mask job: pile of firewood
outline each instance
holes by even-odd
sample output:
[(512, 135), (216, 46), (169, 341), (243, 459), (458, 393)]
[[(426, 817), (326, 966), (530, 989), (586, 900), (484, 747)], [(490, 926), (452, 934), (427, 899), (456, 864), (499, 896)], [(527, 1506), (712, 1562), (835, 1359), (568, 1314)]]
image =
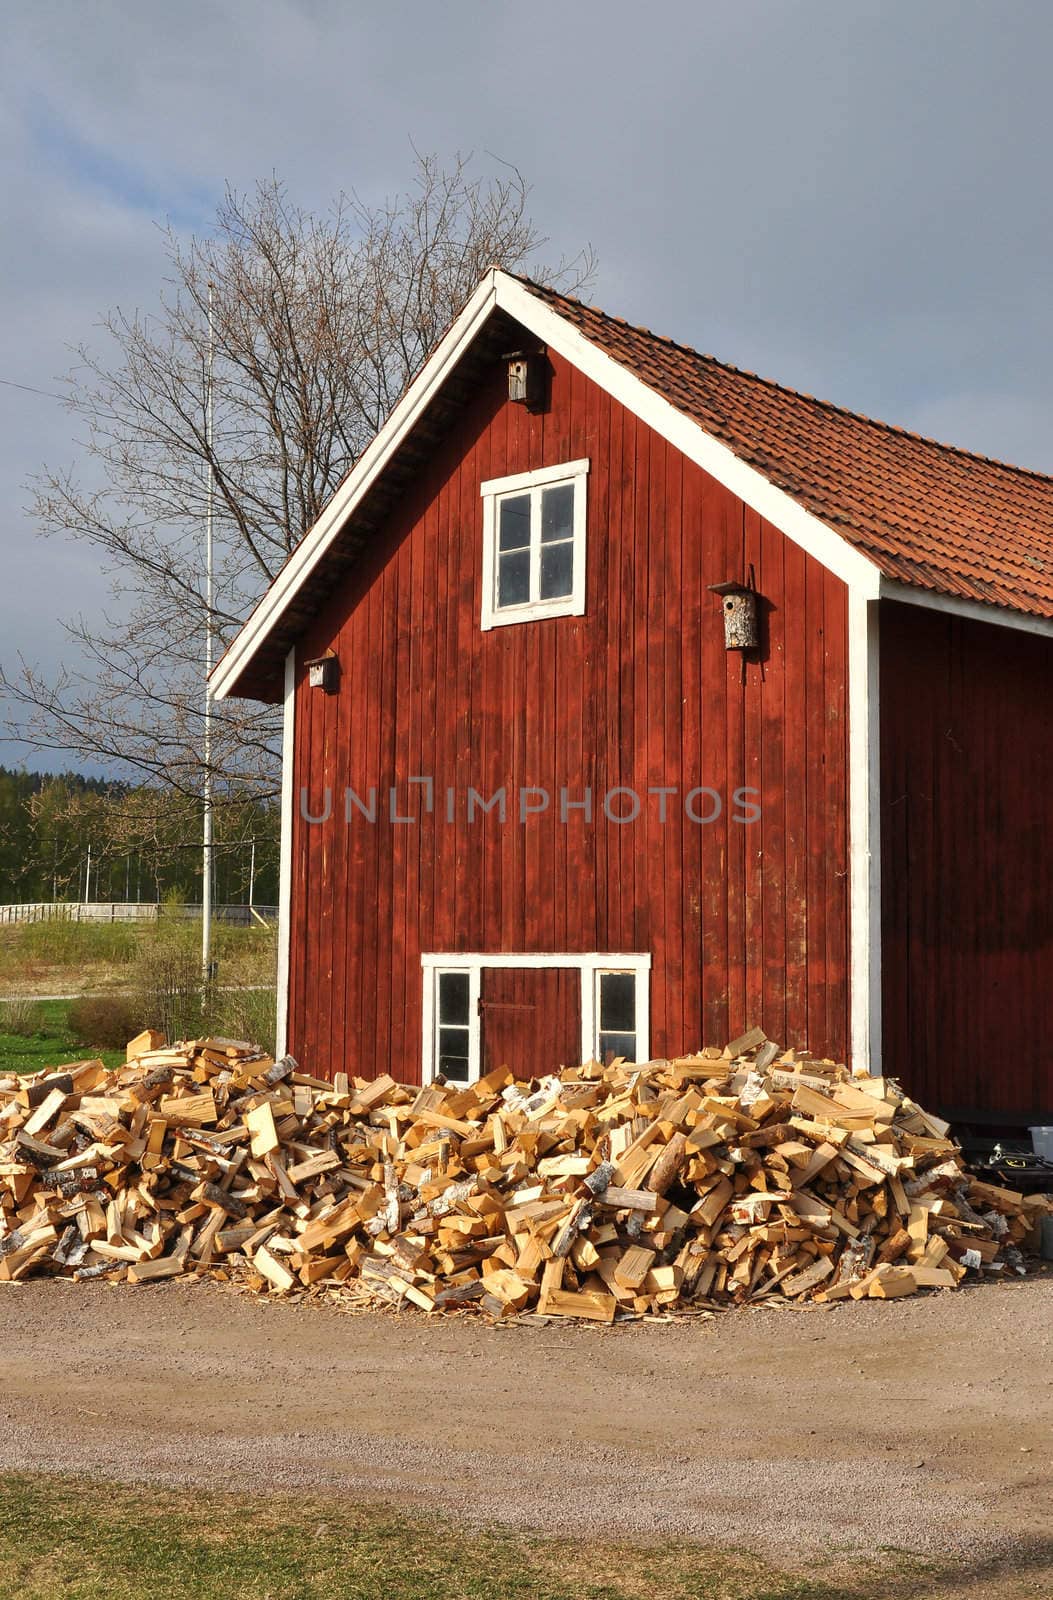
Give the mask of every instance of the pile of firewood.
[(990, 1185), (967, 1173), (947, 1125), (909, 1100), (895, 1083), (777, 1047), (755, 1030), (725, 1048), (668, 1062), (587, 1064), (522, 1084), (501, 1068), (475, 1084), (405, 1087), (391, 1079), (320, 1081), (241, 1042), (212, 1039), (167, 1048), (151, 1033), (131, 1042), (127, 1067), (111, 1072), (95, 1060), (33, 1077), (0, 1077), (0, 1282), (40, 1273), (144, 1282), (191, 1273), (234, 1278), (261, 1290), (338, 1293), (359, 1303), (410, 1303), (426, 1311), (475, 1306), (497, 1317), (524, 1311), (610, 1322), (616, 1317), (788, 1299), (888, 1298), (958, 1284), (968, 1272), (1023, 1271), (1021, 1248), (1051, 1203)]

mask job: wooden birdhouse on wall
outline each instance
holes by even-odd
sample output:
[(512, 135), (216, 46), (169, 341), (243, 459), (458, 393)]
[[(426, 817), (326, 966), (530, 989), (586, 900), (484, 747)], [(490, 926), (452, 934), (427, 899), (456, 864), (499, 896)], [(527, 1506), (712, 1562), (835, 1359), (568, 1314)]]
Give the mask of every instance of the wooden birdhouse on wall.
[(512, 352), (507, 357), (508, 369), (508, 401), (524, 405), (528, 410), (543, 409), (546, 387), (546, 364), (544, 352), (538, 350)]
[(758, 595), (754, 587), (734, 582), (710, 586), (712, 591), (721, 597), (726, 650), (746, 651), (756, 649), (759, 644)]
[(339, 662), (335, 653), (329, 652), (321, 657), (310, 660), (306, 663), (308, 671), (308, 683), (310, 688), (319, 689), (328, 694), (335, 693), (338, 686), (339, 672)]

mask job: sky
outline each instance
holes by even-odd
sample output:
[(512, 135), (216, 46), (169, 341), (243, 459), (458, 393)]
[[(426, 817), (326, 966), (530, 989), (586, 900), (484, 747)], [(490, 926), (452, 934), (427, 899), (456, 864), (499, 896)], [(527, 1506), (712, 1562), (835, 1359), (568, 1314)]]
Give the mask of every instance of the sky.
[[(41, 0), (6, 6), (0, 72), (0, 531), (6, 580), (0, 587), (0, 663), (11, 672), (22, 657), (53, 674), (75, 661), (61, 619), (105, 611), (109, 579), (87, 547), (39, 535), (28, 513), (29, 481), (41, 466), (77, 466), (81, 425), (55, 400), (13, 385), (52, 392), (106, 309), (151, 310), (165, 271), (158, 224), (207, 233), (225, 181), (243, 189), (276, 172), (299, 204), (323, 209), (341, 189), (374, 201), (410, 182), (414, 147), (447, 158), (472, 151), (481, 174), (512, 161), (532, 185), (531, 209), (554, 258), (591, 243), (599, 260), (592, 298), (604, 308), (749, 369), (878, 417), (1017, 463), (1053, 473), (1053, 223), (1049, 171), (1053, 10), (1046, 4), (929, 0), (922, 6), (817, 0), (530, 0), (530, 4), (331, 0)], [(0, 739), (0, 761), (45, 764)]]

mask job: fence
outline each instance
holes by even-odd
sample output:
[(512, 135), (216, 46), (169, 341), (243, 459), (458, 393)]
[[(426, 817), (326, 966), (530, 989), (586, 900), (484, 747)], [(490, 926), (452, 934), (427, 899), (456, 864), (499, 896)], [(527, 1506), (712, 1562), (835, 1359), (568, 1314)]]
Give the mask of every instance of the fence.
[[(175, 904), (140, 902), (37, 902), (0, 905), (0, 924), (32, 923), (54, 921), (66, 921), (88, 923), (154, 922), (161, 918), (200, 919), (203, 910), (199, 904)], [(213, 917), (217, 921), (241, 925), (273, 922), (277, 916), (277, 906), (219, 905), (213, 907)]]

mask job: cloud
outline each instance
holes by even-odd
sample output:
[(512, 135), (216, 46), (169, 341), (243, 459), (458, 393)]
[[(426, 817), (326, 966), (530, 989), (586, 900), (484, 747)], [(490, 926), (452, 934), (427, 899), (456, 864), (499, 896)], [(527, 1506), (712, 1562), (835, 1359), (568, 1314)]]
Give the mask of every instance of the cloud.
[[(420, 149), (515, 161), (534, 186), (534, 210), (557, 255), (591, 239), (600, 254), (599, 304), (718, 355), (844, 404), (1042, 469), (1053, 470), (1052, 305), (1048, 291), (1053, 215), (1046, 201), (1050, 116), (1046, 69), (1053, 44), (1053, 11), (1041, 3), (979, 8), (944, 0), (913, 8), (807, 0), (676, 0), (643, 10), (636, 0), (535, 0), (531, 6), (348, 6), (335, 0), (184, 0), (178, 8), (150, 0), (140, 5), (19, 7), (6, 16), (0, 104), (0, 168), (5, 216), (2, 290), (7, 328), (1, 376), (48, 389), (103, 308), (152, 306), (165, 268), (154, 218), (184, 229), (205, 226), (225, 180), (243, 188), (277, 170), (301, 204), (320, 206), (351, 186), (371, 200), (408, 181), (412, 139)], [(0, 594), (3, 660), (18, 646), (43, 661), (62, 656), (55, 614), (102, 604), (107, 584), (86, 553), (34, 540), (20, 486), (44, 458), (59, 463), (75, 456), (76, 421), (52, 402), (0, 388), (0, 534), (20, 589)]]

